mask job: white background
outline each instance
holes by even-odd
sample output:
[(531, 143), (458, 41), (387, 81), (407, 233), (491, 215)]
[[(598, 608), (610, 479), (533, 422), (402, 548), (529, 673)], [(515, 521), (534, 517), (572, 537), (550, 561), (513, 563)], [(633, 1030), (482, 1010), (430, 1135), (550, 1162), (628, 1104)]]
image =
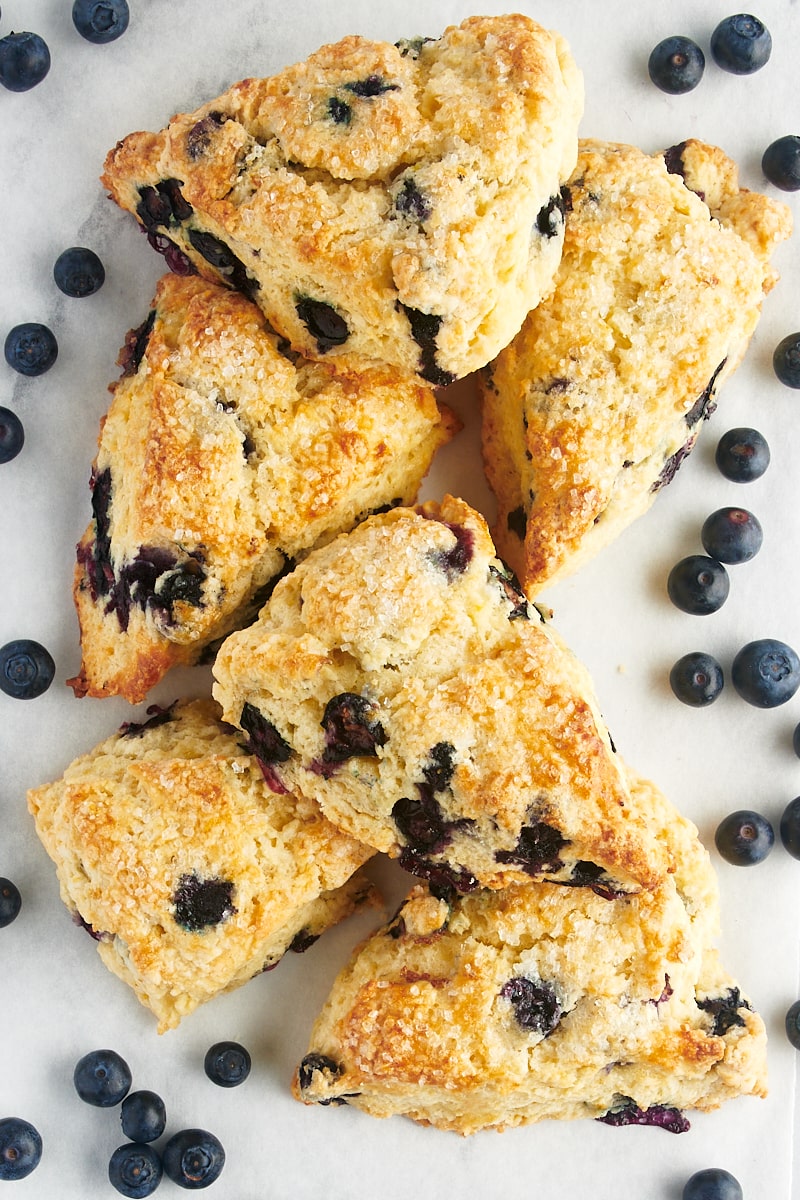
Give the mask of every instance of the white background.
[[(647, 515), (579, 576), (550, 591), (557, 627), (590, 668), (617, 748), (696, 822), (718, 868), (723, 896), (723, 960), (763, 1014), (769, 1030), (770, 1099), (742, 1099), (692, 1122), (692, 1131), (677, 1137), (647, 1128), (610, 1129), (592, 1122), (542, 1125), (464, 1140), (398, 1119), (380, 1123), (347, 1108), (305, 1109), (289, 1097), (288, 1084), (331, 980), (372, 919), (347, 922), (308, 952), (191, 1016), (178, 1031), (157, 1037), (153, 1018), (102, 965), (89, 938), (71, 924), (25, 806), (25, 789), (59, 776), (66, 764), (134, 715), (122, 701), (75, 700), (64, 682), (79, 666), (77, 627), (70, 596), (74, 546), (89, 519), (88, 473), (123, 334), (144, 319), (162, 264), (128, 217), (107, 200), (97, 180), (106, 151), (132, 129), (161, 127), (176, 110), (190, 110), (246, 75), (269, 74), (350, 32), (387, 40), (438, 33), (469, 15), (505, 11), (505, 5), (411, 0), (291, 0), (131, 0), (131, 28), (105, 48), (81, 40), (70, 23), (70, 0), (3, 0), (0, 35), (28, 28), (46, 37), (54, 60), (48, 78), (30, 93), (0, 93), (0, 337), (20, 321), (45, 321), (58, 335), (57, 365), (40, 379), (22, 380), (0, 361), (0, 402), (20, 414), (27, 434), (23, 454), (0, 469), (0, 643), (27, 636), (44, 642), (57, 660), (57, 677), (49, 693), (30, 703), (0, 697), (0, 872), (19, 884), (25, 905), (16, 923), (0, 931), (0, 1116), (21, 1115), (38, 1126), (46, 1144), (42, 1164), (13, 1194), (50, 1200), (115, 1195), (106, 1179), (106, 1160), (122, 1139), (116, 1113), (82, 1106), (71, 1088), (73, 1063), (90, 1048), (110, 1045), (129, 1059), (136, 1086), (158, 1090), (167, 1102), (170, 1130), (196, 1124), (219, 1134), (229, 1159), (211, 1195), (220, 1200), (276, 1198), (343, 1200), (507, 1200), (512, 1196), (590, 1200), (679, 1200), (684, 1180), (702, 1166), (724, 1166), (740, 1178), (747, 1200), (784, 1200), (800, 1196), (798, 1167), (792, 1189), (796, 1054), (783, 1037), (783, 1014), (798, 994), (800, 867), (780, 846), (757, 868), (731, 868), (713, 851), (713, 829), (731, 809), (754, 806), (777, 824), (784, 805), (800, 792), (800, 764), (790, 745), (800, 697), (772, 712), (748, 708), (728, 686), (711, 709), (691, 710), (673, 699), (666, 679), (672, 662), (688, 650), (707, 649), (727, 667), (742, 643), (770, 635), (800, 648), (800, 517), (796, 500), (800, 441), (800, 394), (780, 386), (771, 370), (772, 348), (784, 334), (800, 329), (800, 233), (778, 253), (783, 280), (769, 297), (746, 361), (725, 389), (695, 453)], [(666, 97), (647, 79), (647, 54), (664, 36), (685, 32), (706, 49), (715, 23), (735, 10), (723, 0), (623, 3), (616, 0), (526, 0), (518, 8), (566, 35), (587, 82), (583, 135), (635, 143), (652, 152), (694, 135), (716, 143), (738, 160), (743, 184), (772, 191), (760, 175), (761, 152), (776, 137), (799, 132), (800, 5), (791, 0), (762, 0), (755, 11), (771, 28), (775, 46), (769, 66), (750, 78), (724, 74), (708, 59), (704, 81), (688, 96)], [(764, 526), (764, 548), (753, 562), (731, 569), (731, 597), (718, 615), (699, 618), (677, 612), (665, 597), (666, 574), (676, 559), (701, 550), (698, 531), (706, 515), (726, 503), (751, 507)], [(479, 467), (474, 391), (468, 381), (452, 397), (468, 427), (442, 454), (424, 489), (428, 497), (452, 490), (492, 515)], [(712, 462), (716, 440), (729, 426), (754, 424), (770, 441), (773, 465), (762, 479), (745, 487), (724, 480)], [(67, 300), (52, 284), (52, 265), (62, 248), (91, 245), (106, 263), (107, 283), (94, 298)], [(244, 1087), (222, 1092), (202, 1075), (202, 1054), (219, 1038), (241, 1039), (254, 1055), (253, 1073)], [(168, 677), (150, 697), (161, 702), (208, 690), (208, 673), (196, 669)], [(167, 1180), (158, 1195), (179, 1194)], [(400, 875), (385, 872), (394, 891)]]

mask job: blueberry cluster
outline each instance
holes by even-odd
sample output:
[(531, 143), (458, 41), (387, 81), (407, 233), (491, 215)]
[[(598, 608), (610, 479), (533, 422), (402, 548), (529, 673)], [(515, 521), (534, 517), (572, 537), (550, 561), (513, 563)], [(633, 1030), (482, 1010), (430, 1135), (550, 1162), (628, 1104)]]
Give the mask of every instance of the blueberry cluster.
[[(197, 1128), (183, 1129), (171, 1135), (159, 1151), (153, 1144), (165, 1133), (167, 1122), (165, 1103), (157, 1093), (147, 1090), (131, 1091), (132, 1075), (127, 1062), (114, 1050), (100, 1049), (86, 1053), (74, 1067), (73, 1080), (76, 1092), (83, 1101), (96, 1107), (107, 1108), (119, 1106), (122, 1133), (128, 1140), (113, 1151), (108, 1163), (108, 1179), (117, 1192), (134, 1200), (152, 1195), (165, 1175), (180, 1187), (192, 1190), (209, 1187), (219, 1176), (225, 1164), (225, 1151), (219, 1139), (209, 1131)], [(209, 1048), (204, 1065), (207, 1076), (221, 1086), (232, 1087), (244, 1081), (250, 1070), (250, 1056), (244, 1047), (232, 1042), (223, 1042)]]
[[(51, 58), (48, 45), (40, 35), (26, 31), (10, 33), (0, 40), (0, 84), (8, 90), (16, 92), (28, 91), (42, 82), (50, 70)], [(127, 0), (74, 0), (72, 11), (73, 26), (82, 37), (95, 44), (102, 44), (115, 40), (125, 32), (129, 23), (129, 9)]]
[[(759, 19), (749, 14), (740, 13), (727, 17), (718, 24), (711, 35), (710, 44), (711, 57), (718, 66), (728, 72), (739, 75), (751, 74), (765, 66), (771, 55), (772, 41), (769, 31)], [(648, 69), (652, 82), (663, 91), (672, 94), (682, 94), (692, 90), (700, 83), (705, 69), (705, 56), (699, 44), (684, 35), (674, 35), (660, 41), (650, 54)]]

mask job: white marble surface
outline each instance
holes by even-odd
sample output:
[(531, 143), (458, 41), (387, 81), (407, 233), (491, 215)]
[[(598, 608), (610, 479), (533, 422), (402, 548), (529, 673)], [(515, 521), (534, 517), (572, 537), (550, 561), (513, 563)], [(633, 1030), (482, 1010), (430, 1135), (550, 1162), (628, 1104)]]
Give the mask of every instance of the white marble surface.
[[(352, 31), (384, 39), (434, 33), (474, 12), (501, 12), (506, 7), (490, 0), (474, 8), (462, 0), (292, 0), (131, 0), (131, 27), (119, 41), (101, 48), (82, 41), (71, 27), (69, 0), (3, 0), (0, 34), (27, 28), (45, 36), (54, 60), (47, 80), (27, 94), (0, 93), (0, 335), (21, 321), (44, 320), (59, 336), (59, 362), (43, 378), (24, 381), (0, 362), (0, 401), (22, 416), (27, 438), (23, 454), (0, 469), (0, 642), (31, 636), (47, 645), (58, 663), (55, 685), (38, 700), (18, 703), (0, 694), (0, 874), (14, 878), (24, 895), (23, 913), (0, 934), (0, 1114), (27, 1117), (44, 1135), (44, 1161), (14, 1195), (66, 1200), (114, 1194), (106, 1180), (106, 1160), (122, 1139), (116, 1113), (89, 1109), (72, 1093), (72, 1065), (88, 1049), (106, 1044), (126, 1055), (136, 1086), (158, 1090), (168, 1105), (170, 1129), (199, 1124), (219, 1134), (229, 1161), (212, 1194), (220, 1200), (313, 1200), (506, 1199), (513, 1195), (599, 1200), (679, 1200), (684, 1179), (702, 1166), (724, 1166), (740, 1178), (747, 1200), (784, 1200), (800, 1196), (798, 1166), (792, 1187), (796, 1054), (783, 1037), (783, 1014), (798, 994), (800, 867), (778, 844), (764, 864), (746, 870), (726, 865), (712, 849), (715, 824), (735, 807), (757, 807), (776, 824), (785, 804), (800, 792), (800, 763), (790, 748), (800, 697), (774, 711), (749, 709), (729, 687), (709, 710), (694, 711), (673, 700), (666, 681), (670, 664), (688, 650), (707, 649), (727, 665), (743, 642), (770, 635), (800, 647), (800, 523), (795, 484), (800, 453), (800, 396), (777, 383), (770, 367), (773, 345), (800, 325), (800, 234), (779, 252), (783, 280), (766, 301), (762, 321), (743, 366), (727, 385), (697, 450), (647, 516), (578, 577), (551, 592), (556, 624), (590, 668), (619, 750), (696, 821), (718, 867), (722, 891), (724, 960), (764, 1015), (770, 1034), (770, 1098), (737, 1100), (715, 1114), (693, 1117), (691, 1132), (676, 1138), (659, 1130), (554, 1123), (463, 1140), (398, 1119), (380, 1123), (349, 1109), (305, 1109), (289, 1097), (288, 1082), (333, 975), (372, 922), (364, 917), (329, 934), (308, 953), (195, 1014), (177, 1031), (158, 1038), (151, 1016), (102, 965), (89, 938), (71, 925), (25, 806), (25, 788), (59, 776), (67, 762), (133, 715), (123, 702), (75, 700), (64, 682), (79, 666), (77, 628), (70, 597), (74, 545), (87, 522), (89, 465), (122, 337), (145, 316), (162, 263), (128, 219), (106, 199), (97, 180), (106, 150), (133, 128), (155, 128), (249, 74), (267, 74)], [(565, 34), (585, 75), (587, 100), (582, 133), (658, 149), (694, 135), (717, 143), (739, 160), (744, 184), (761, 189), (760, 154), (775, 137), (798, 131), (797, 64), (800, 57), (800, 5), (791, 0), (760, 0), (757, 9), (775, 38), (772, 61), (755, 77), (737, 78), (709, 65), (697, 91), (673, 99), (654, 89), (646, 75), (647, 55), (660, 38), (683, 31), (705, 47), (715, 23), (734, 9), (725, 1), (524, 0), (518, 7)], [(665, 598), (665, 575), (679, 557), (700, 550), (699, 527), (711, 510), (733, 502), (753, 509), (765, 527), (765, 547), (752, 563), (732, 569), (731, 599), (713, 618), (682, 615)], [(460, 384), (456, 399), (468, 428), (443, 454), (425, 489), (429, 496), (450, 489), (489, 509), (478, 465), (472, 390)], [(758, 426), (772, 446), (772, 466), (762, 479), (745, 487), (726, 482), (712, 464), (720, 433), (739, 423)], [(105, 261), (108, 281), (92, 299), (67, 300), (52, 283), (52, 264), (63, 247), (91, 245)], [(204, 1078), (201, 1059), (208, 1045), (221, 1037), (241, 1039), (253, 1053), (254, 1071), (243, 1088), (222, 1092)], [(198, 669), (165, 680), (152, 699), (208, 689), (208, 676)], [(178, 1194), (168, 1181), (158, 1195)]]

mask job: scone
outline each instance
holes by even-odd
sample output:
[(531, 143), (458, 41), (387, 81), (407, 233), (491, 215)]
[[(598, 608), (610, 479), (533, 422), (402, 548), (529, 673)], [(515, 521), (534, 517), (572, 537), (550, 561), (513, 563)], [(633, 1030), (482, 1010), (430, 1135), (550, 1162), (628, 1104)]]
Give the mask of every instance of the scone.
[(443, 501), (372, 516), (352, 532), (315, 551), (278, 584), (255, 624), (225, 640), (216, 659), (214, 692), (228, 720), (243, 730), (272, 783), (318, 800), (329, 819), (355, 837), (396, 859), (411, 873), (464, 890), (540, 878), (593, 887), (606, 894), (656, 887), (670, 866), (667, 850), (652, 834), (640, 805), (634, 804), (596, 701), (588, 673), (526, 599), (497, 558), (484, 519), (461, 500), (447, 497)]
[(159, 1033), (174, 1027), (200, 1004), (243, 983), (278, 962), (287, 949), (304, 950), (320, 933), (375, 897), (371, 884), (359, 870), (373, 852), (329, 824), (313, 801), (268, 789), (255, 759), (242, 748), (240, 737), (220, 720), (217, 706), (209, 699), (156, 708), (142, 724), (129, 723), (89, 753), (73, 761), (59, 781), (28, 791), (28, 804), (45, 849), (55, 863), (63, 899), (77, 923), (89, 930), (107, 967), (132, 987), (140, 1001), (158, 1017)]
[(119, 695), (138, 703), (171, 666), (195, 662), (215, 641), (254, 616), (275, 579), (311, 546), (350, 527), (371, 510), (414, 500), (436, 449), (455, 432), (456, 420), (414, 376), (376, 365), (361, 367), (342, 359), (325, 364), (307, 363), (290, 352), (248, 298), (204, 279), (168, 275), (159, 282), (152, 311), (143, 326), (129, 335), (120, 359), (123, 370), (102, 428), (92, 474), (92, 519), (79, 545), (74, 592), (81, 633), (82, 664), (71, 684), (77, 695)]
[(114, 200), (136, 217), (173, 269), (197, 271), (248, 293), (295, 350), (312, 359), (357, 354), (414, 372), (440, 386), (487, 363), (518, 330), (526, 313), (550, 290), (563, 243), (562, 185), (573, 170), (583, 98), (582, 79), (563, 39), (522, 15), (471, 18), (436, 39), (418, 38), (390, 45), (351, 35), (270, 78), (244, 80), (193, 113), (176, 115), (161, 133), (133, 132), (108, 153), (102, 180)]
[(589, 891), (541, 882), (460, 896), (418, 885), (392, 921), (361, 946), (337, 979), (311, 1034), (310, 1049), (294, 1079), (294, 1095), (307, 1103), (348, 1103), (378, 1118), (401, 1113), (420, 1122), (467, 1135), (485, 1128), (501, 1129), (546, 1119), (595, 1118), (613, 1125), (646, 1124), (681, 1133), (690, 1127), (684, 1109), (710, 1110), (736, 1095), (766, 1095), (766, 1036), (762, 1020), (721, 965), (712, 944), (717, 918), (716, 883), (711, 864), (692, 827), (649, 783), (632, 778), (633, 797), (658, 817), (671, 843), (676, 869), (656, 890), (609, 901)]
[(519, 334), (482, 373), (483, 447), (487, 478), (497, 498), (498, 515), (493, 532), (499, 555), (512, 566), (531, 597), (581, 565), (646, 510), (692, 448), (705, 417), (713, 410), (718, 387), (740, 361), (759, 317), (762, 298), (777, 277), (769, 259), (778, 243), (791, 233), (791, 213), (785, 204), (738, 187), (736, 166), (718, 149), (693, 140), (652, 157), (631, 146), (585, 141), (580, 144), (578, 164), (566, 190), (568, 212), (563, 256), (552, 295), (528, 316)]

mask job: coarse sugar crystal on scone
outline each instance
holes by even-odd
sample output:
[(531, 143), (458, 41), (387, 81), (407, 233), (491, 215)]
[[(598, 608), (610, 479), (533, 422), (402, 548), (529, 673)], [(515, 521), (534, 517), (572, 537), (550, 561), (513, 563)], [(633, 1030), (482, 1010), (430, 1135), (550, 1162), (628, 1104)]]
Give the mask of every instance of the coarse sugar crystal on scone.
[(457, 430), (458, 422), (417, 377), (394, 368), (345, 359), (322, 363), (307, 362), (290, 351), (247, 297), (201, 278), (162, 277), (147, 321), (129, 334), (120, 358), (123, 372), (102, 425), (92, 476), (92, 519), (78, 547), (74, 594), (80, 624), (82, 664), (71, 684), (77, 695), (119, 695), (138, 703), (171, 666), (196, 662), (223, 636), (254, 616), (276, 578), (312, 546), (356, 524), (366, 513), (392, 504), (413, 502), (436, 450)]
[(104, 964), (127, 984), (158, 1019), (160, 1032), (173, 1028), (199, 1005), (242, 984), (276, 964), (288, 949), (305, 950), (321, 933), (363, 905), (377, 901), (374, 888), (360, 869), (373, 851), (333, 827), (313, 801), (268, 788), (255, 758), (242, 747), (240, 735), (221, 720), (217, 706), (208, 698), (151, 708), (142, 722), (126, 722), (119, 731), (69, 765), (60, 780), (29, 790), (28, 803), (38, 834), (57, 871), (62, 897), (76, 923), (91, 933)]
[(567, 213), (564, 251), (552, 294), (530, 313), (517, 336), (480, 375), (485, 473), (499, 505), (493, 532), (499, 555), (512, 566), (530, 596), (575, 570), (646, 510), (692, 449), (705, 419), (714, 409), (718, 387), (740, 362), (759, 317), (763, 297), (777, 279), (770, 256), (791, 231), (791, 212), (781, 201), (739, 187), (736, 165), (719, 149), (693, 139), (652, 157), (633, 146), (582, 140), (576, 169), (565, 190)]
[(294, 1096), (308, 1104), (348, 1104), (378, 1118), (399, 1115), (464, 1135), (551, 1119), (593, 1118), (611, 1125), (645, 1124), (680, 1134), (690, 1128), (686, 1110), (711, 1110), (736, 1097), (766, 1095), (766, 1037), (764, 1024), (736, 982), (724, 971), (713, 945), (718, 923), (717, 879), (694, 826), (682, 817), (651, 783), (630, 774), (631, 793), (669, 845), (675, 869), (654, 890), (608, 900), (586, 888), (560, 887), (553, 883), (513, 884), (502, 890), (481, 890), (465, 896), (435, 886), (417, 885), (389, 923), (359, 946), (336, 980), (312, 1030), (308, 1051), (294, 1076)]
[(271, 785), (316, 798), (331, 821), (354, 836), (395, 858), (410, 872), (462, 891), (545, 877), (611, 895), (656, 886), (670, 868), (668, 849), (654, 837), (645, 815), (635, 803), (600, 713), (588, 673), (526, 598), (495, 553), (484, 519), (464, 502), (448, 496), (441, 502), (379, 514), (315, 552), (278, 584), (254, 625), (227, 638), (216, 657), (214, 691), (228, 720), (243, 730)]
[(441, 386), (488, 362), (517, 332), (525, 315), (549, 290), (560, 258), (564, 226), (563, 184), (574, 168), (583, 98), (582, 78), (562, 37), (520, 14), (470, 18), (435, 38), (421, 37), (389, 44), (351, 35), (269, 78), (246, 78), (193, 113), (176, 115), (160, 133), (132, 132), (107, 155), (102, 181), (118, 204), (134, 215), (175, 271), (194, 271), (242, 290), (261, 306), (273, 325), (304, 357), (329, 359), (352, 353), (396, 365)]

